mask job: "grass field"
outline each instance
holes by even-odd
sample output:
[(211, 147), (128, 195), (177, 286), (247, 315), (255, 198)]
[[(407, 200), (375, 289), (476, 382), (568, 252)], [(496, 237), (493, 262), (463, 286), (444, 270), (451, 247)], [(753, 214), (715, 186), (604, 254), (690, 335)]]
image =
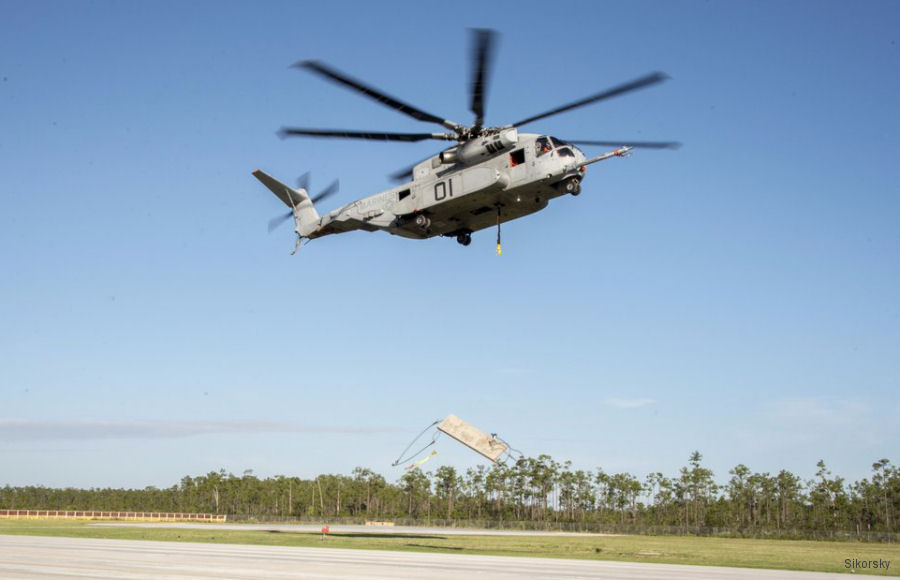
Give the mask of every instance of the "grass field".
[(55, 536), (163, 541), (200, 542), (386, 550), (605, 560), (835, 572), (852, 572), (845, 565), (845, 559), (891, 561), (889, 570), (858, 570), (859, 573), (900, 576), (900, 545), (844, 542), (743, 539), (672, 536), (598, 536), (576, 537), (530, 536), (487, 536), (345, 533), (335, 530), (324, 543), (318, 533), (257, 530), (227, 530), (210, 523), (207, 529), (179, 529), (95, 526), (85, 521), (23, 520), (0, 520), (0, 534)]

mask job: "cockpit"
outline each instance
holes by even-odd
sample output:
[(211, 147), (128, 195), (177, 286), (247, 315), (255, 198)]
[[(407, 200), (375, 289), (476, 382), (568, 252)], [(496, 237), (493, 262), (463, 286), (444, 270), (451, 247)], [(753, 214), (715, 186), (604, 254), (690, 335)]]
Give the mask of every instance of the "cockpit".
[(548, 153), (555, 151), (559, 157), (576, 157), (570, 145), (566, 142), (558, 138), (549, 136), (540, 136), (535, 141), (535, 156), (540, 157)]

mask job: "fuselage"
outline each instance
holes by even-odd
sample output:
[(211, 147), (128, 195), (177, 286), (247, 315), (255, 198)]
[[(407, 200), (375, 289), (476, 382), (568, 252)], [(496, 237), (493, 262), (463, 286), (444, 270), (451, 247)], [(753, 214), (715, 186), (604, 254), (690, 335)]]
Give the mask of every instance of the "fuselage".
[(557, 138), (535, 134), (519, 134), (512, 128), (502, 139), (485, 138), (481, 143), (467, 144), (465, 149), (454, 147), (415, 166), (412, 181), (358, 200), (336, 209), (322, 216), (315, 232), (308, 234), (309, 239), (356, 229), (371, 231), (381, 230), (400, 236), (419, 239), (473, 232), (533, 213), (546, 207), (550, 199), (580, 191), (580, 182), (585, 173), (585, 155), (576, 147)]

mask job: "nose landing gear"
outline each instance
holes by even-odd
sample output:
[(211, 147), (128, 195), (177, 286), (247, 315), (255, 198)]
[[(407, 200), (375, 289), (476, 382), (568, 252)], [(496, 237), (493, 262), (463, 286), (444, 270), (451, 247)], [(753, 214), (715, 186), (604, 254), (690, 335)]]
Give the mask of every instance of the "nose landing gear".
[(581, 187), (580, 180), (576, 177), (571, 177), (562, 182), (559, 187), (562, 192), (570, 194), (577, 197), (581, 192)]
[(467, 232), (463, 232), (458, 234), (456, 238), (457, 242), (462, 245), (466, 246), (470, 245), (471, 241), (471, 233)]

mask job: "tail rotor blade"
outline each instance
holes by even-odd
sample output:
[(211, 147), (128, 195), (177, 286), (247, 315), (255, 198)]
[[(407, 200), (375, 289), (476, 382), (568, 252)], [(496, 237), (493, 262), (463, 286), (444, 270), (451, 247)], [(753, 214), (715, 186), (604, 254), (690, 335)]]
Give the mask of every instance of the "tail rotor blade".
[(310, 174), (308, 171), (303, 174), (297, 179), (297, 184), (299, 189), (307, 190), (307, 192), (309, 188)]
[(338, 178), (327, 187), (321, 192), (311, 199), (314, 204), (331, 196), (338, 192), (340, 187), (340, 184)]
[(277, 216), (269, 220), (268, 225), (268, 233), (272, 233), (276, 229), (293, 216), (293, 212), (290, 211), (285, 214)]

